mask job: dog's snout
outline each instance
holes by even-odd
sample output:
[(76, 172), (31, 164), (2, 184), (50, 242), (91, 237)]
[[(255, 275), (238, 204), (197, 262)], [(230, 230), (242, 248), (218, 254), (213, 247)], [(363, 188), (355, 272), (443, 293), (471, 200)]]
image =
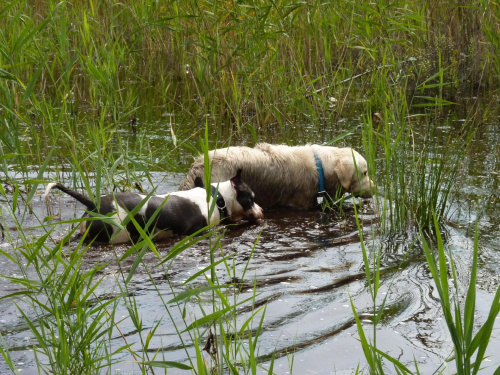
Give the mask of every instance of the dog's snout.
[(262, 219), (264, 215), (263, 216), (263, 211), (261, 207), (256, 204), (255, 203), (253, 207), (248, 213), (248, 219), (251, 221), (258, 221), (258, 219)]
[(372, 197), (374, 193), (375, 185), (371, 179), (367, 180), (369, 181), (367, 188), (361, 190), (359, 194), (360, 197), (365, 198), (370, 198)]

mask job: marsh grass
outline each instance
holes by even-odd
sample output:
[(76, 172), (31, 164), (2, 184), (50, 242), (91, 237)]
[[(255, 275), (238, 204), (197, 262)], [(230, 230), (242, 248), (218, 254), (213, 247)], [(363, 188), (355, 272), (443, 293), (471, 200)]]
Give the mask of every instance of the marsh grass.
[[(439, 227), (436, 219), (435, 226), (437, 235), (437, 242), (436, 246), (429, 245), (424, 236), (421, 236), (426, 258), (440, 297), (440, 301), (443, 312), (454, 347), (454, 352), (450, 357), (450, 361), (454, 359), (458, 374), (477, 374), (481, 368), (483, 362), (486, 358), (485, 354), (496, 319), (500, 311), (500, 287), (498, 287), (493, 299), (488, 316), (484, 323), (478, 323), (475, 318), (476, 298), (476, 280), (478, 269), (478, 241), (477, 226), (475, 231), (473, 255), (470, 278), (465, 298), (459, 294), (461, 287), (457, 278), (457, 274), (451, 253), (439, 234)], [(436, 250), (438, 255), (438, 262), (435, 258)], [(450, 287), (450, 274), (452, 281), (452, 287)], [(499, 366), (494, 373), (500, 372)]]
[[(73, 219), (54, 222), (55, 216), (37, 218), (39, 225), (36, 229), (43, 229), (47, 232), (39, 238), (33, 238), (23, 223), (27, 208), (34, 197), (37, 185), (47, 182), (41, 179), (31, 179), (23, 182), (32, 189), (25, 193), (16, 187), (11, 198), (2, 188), (2, 194), (6, 204), (2, 203), (3, 222), (9, 222), (4, 234), (13, 252), (0, 251), (2, 256), (7, 258), (19, 276), (1, 276), (19, 287), (21, 291), (3, 296), (2, 300), (12, 300), (16, 305), (28, 329), (34, 337), (35, 363), (40, 373), (74, 373), (97, 374), (110, 371), (126, 350), (142, 372), (163, 369), (193, 370), (197, 373), (255, 373), (259, 365), (258, 343), (266, 307), (254, 307), (257, 291), (254, 283), (248, 281), (247, 269), (258, 239), (251, 249), (243, 272), (237, 271), (235, 258), (238, 254), (221, 246), (224, 230), (208, 227), (180, 240), (162, 258), (153, 240), (153, 234), (148, 231), (153, 219), (142, 229), (134, 218), (141, 205), (131, 212), (119, 226), (124, 227), (130, 220), (139, 232), (141, 238), (117, 259), (119, 271), (117, 282), (122, 293), (105, 294), (99, 287), (104, 277), (100, 271), (109, 264), (98, 264), (89, 267), (84, 261), (90, 245), (84, 245), (87, 233), (82, 236), (77, 244), (70, 245), (69, 240), (82, 220), (111, 220), (106, 216), (92, 213), (90, 218)], [(141, 316), (145, 313), (138, 306), (132, 285), (136, 271), (144, 269), (165, 308), (165, 315), (170, 318), (187, 355), (184, 363), (166, 359), (160, 347), (151, 351), (152, 343), (159, 340), (155, 335), (163, 320), (158, 321), (153, 327), (146, 327)], [(210, 250), (210, 264), (184, 282), (185, 293), (169, 283), (173, 298), (165, 302), (163, 293), (151, 271), (168, 273), (179, 254), (203, 243)], [(110, 185), (118, 184), (109, 176), (118, 176), (113, 171), (127, 156), (109, 161), (106, 152), (98, 151), (88, 154), (87, 158), (92, 159), (95, 168), (91, 173), (83, 169), (88, 160), (73, 159), (73, 178), (93, 200), (99, 201), (99, 191), (107, 191)], [(115, 316), (118, 306), (124, 306), (139, 339), (130, 343), (120, 330), (123, 321)], [(55, 245), (51, 245), (54, 230), (63, 226), (69, 228), (64, 238)], [(194, 302), (198, 304), (201, 315), (192, 320), (186, 313), (186, 306)], [(1, 355), (13, 371), (17, 371), (7, 346), (2, 346)], [(170, 311), (175, 305), (181, 312), (183, 327), (176, 323)], [(134, 164), (142, 179), (148, 176), (145, 167), (136, 160)], [(97, 151), (105, 140), (103, 130), (95, 139)], [(208, 153), (208, 129), (200, 146)], [(112, 348), (111, 341), (116, 342), (117, 333), (123, 337), (123, 344)], [(145, 259), (150, 252), (157, 258), (156, 265)], [(40, 166), (39, 177), (46, 172), (47, 164)], [(133, 261), (127, 270), (121, 268), (120, 264)], [(223, 266), (224, 273), (218, 275), (214, 268)], [(9, 226), (15, 229), (17, 237), (11, 237)], [(120, 180), (119, 186), (123, 189), (128, 184)], [(240, 298), (244, 287), (247, 297)], [(18, 216), (21, 205), (25, 213)], [(207, 188), (207, 202), (211, 192)], [(243, 307), (246, 315), (239, 312)]]
[[(195, 280), (199, 275), (204, 275), (212, 294), (212, 313), (207, 313), (202, 309), (204, 316), (191, 323), (185, 330), (202, 329), (203, 335), (198, 331), (198, 337), (206, 336), (207, 330), (204, 326), (208, 326), (208, 340), (203, 350), (210, 355), (211, 360), (208, 366), (201, 367), (198, 361), (198, 368), (201, 372), (222, 374), (226, 371), (232, 374), (237, 374), (241, 372), (245, 374), (256, 374), (259, 362), (257, 344), (264, 320), (266, 307), (255, 308), (256, 292), (255, 279), (251, 296), (241, 301), (240, 297), (249, 264), (260, 236), (256, 240), (248, 255), (248, 259), (240, 276), (236, 272), (235, 253), (227, 254), (221, 244), (222, 235), (209, 236), (210, 258), (210, 265), (187, 280), (185, 284)], [(200, 145), (203, 152), (205, 165), (204, 178), (209, 216), (210, 217), (216, 208), (215, 198), (209, 206), (211, 194), (211, 166), (208, 154), (210, 149), (208, 127), (206, 125), (204, 139), (200, 139)], [(226, 272), (225, 276), (233, 281), (228, 285), (223, 285), (214, 268), (219, 264), (223, 265)], [(241, 322), (241, 316), (237, 311), (246, 304), (249, 311), (249, 317)], [(181, 298), (177, 296), (174, 300), (178, 303), (191, 297), (193, 293), (191, 292)], [(269, 373), (272, 373), (274, 360), (271, 360)], [(196, 347), (198, 359), (200, 356), (199, 347)], [(221, 256), (220, 260), (216, 260), (217, 254)], [(260, 314), (260, 320), (254, 321)]]
[[(76, 246), (70, 246), (68, 242), (74, 229), (56, 246), (50, 247), (51, 230), (37, 239), (25, 238), (21, 223), (17, 223), (20, 230), (20, 244), (10, 237), (8, 228), (6, 235), (15, 250), (12, 255), (0, 250), (16, 267), (21, 276), (3, 277), (21, 288), (20, 292), (7, 295), (1, 298), (13, 300), (35, 340), (35, 362), (40, 373), (75, 373), (96, 374), (109, 371), (116, 362), (116, 356), (127, 350), (142, 370), (157, 368), (161, 369), (174, 368), (183, 370), (196, 369), (197, 373), (223, 372), (229, 369), (231, 373), (255, 373), (259, 364), (257, 344), (265, 313), (265, 307), (255, 308), (256, 288), (248, 285), (246, 272), (258, 238), (250, 252), (247, 263), (241, 275), (236, 271), (235, 252), (227, 252), (221, 244), (223, 232), (212, 228), (204, 233), (198, 232), (181, 240), (174, 245), (167, 255), (161, 258), (146, 230), (141, 231), (142, 238), (120, 257), (119, 264), (134, 256), (129, 270), (121, 270), (119, 283), (122, 293), (112, 295), (103, 294), (99, 287), (103, 277), (101, 271), (108, 264), (98, 264), (89, 268), (82, 265), (89, 246), (84, 244), (85, 234)], [(186, 349), (187, 364), (166, 360), (157, 348), (150, 354), (150, 345), (157, 340), (155, 333), (162, 321), (158, 321), (154, 327), (146, 327), (142, 321), (143, 312), (139, 309), (130, 285), (139, 266), (144, 269), (165, 307), (165, 313), (172, 321), (181, 342)], [(185, 292), (180, 293), (171, 284), (172, 299), (166, 302), (150, 269), (162, 270), (167, 275), (177, 256), (196, 245), (203, 240), (210, 249), (211, 263), (184, 282)], [(138, 333), (139, 341), (131, 343), (123, 336), (123, 345), (111, 350), (110, 342), (120, 329), (121, 321), (115, 317), (118, 304), (125, 305), (132, 324)], [(186, 306), (194, 301), (202, 313), (193, 321), (185, 314)], [(170, 312), (172, 305), (177, 306), (181, 311), (185, 327), (177, 326)], [(2, 355), (11, 368), (16, 369), (7, 348), (2, 347)], [(157, 255), (158, 260), (156, 265), (144, 260), (146, 254), (151, 252)], [(243, 288), (254, 290), (244, 300), (239, 297)], [(62, 225), (77, 224), (85, 219), (75, 219), (58, 223)], [(214, 268), (222, 265), (225, 273), (217, 276)], [(248, 313), (243, 320), (238, 310), (243, 307)], [(16, 217), (8, 210), (3, 208), (3, 213)], [(134, 212), (130, 212), (130, 220), (134, 220)], [(207, 305), (206, 297), (208, 292), (211, 296)], [(242, 281), (223, 282), (222, 279)], [(187, 343), (183, 337), (187, 334), (189, 338)], [(211, 336), (211, 345), (205, 344)]]
[[(97, 275), (104, 265), (99, 265), (87, 271), (82, 268), (82, 262), (88, 249), (81, 241), (69, 255), (67, 243), (71, 233), (57, 245), (51, 248), (49, 238), (50, 232), (37, 239), (26, 237), (19, 222), (15, 222), (20, 237), (15, 241), (7, 228), (6, 236), (11, 243), (17, 245), (14, 253), (10, 254), (2, 251), (2, 255), (17, 267), (15, 276), (1, 276), (19, 287), (20, 291), (5, 295), (1, 299), (8, 299), (14, 302), (36, 342), (33, 347), (37, 368), (42, 373), (77, 373), (100, 374), (103, 367), (107, 367), (113, 362), (112, 357), (125, 349), (125, 346), (110, 352), (108, 346), (113, 326), (113, 312), (117, 302), (116, 298), (99, 298), (94, 293), (103, 279)], [(5, 361), (13, 371), (17, 371), (6, 349), (2, 350)], [(9, 210), (3, 207), (5, 213), (15, 217)]]
[[(436, 97), (428, 96), (414, 96), (410, 102), (403, 93), (381, 87), (387, 97), (381, 122), (374, 124), (371, 114), (364, 117), (362, 140), (371, 175), (377, 177), (377, 190), (375, 200), (380, 212), (380, 228), (382, 233), (417, 233), (419, 229), (431, 235), (434, 230), (433, 212), (441, 226), (445, 222), (453, 200), (456, 180), (465, 156), (477, 129), (474, 125), (476, 113), (470, 116), (461, 127), (457, 128), (450, 125), (448, 131), (441, 131), (437, 124), (440, 120), (439, 114), (444, 108), (456, 104)], [(438, 81), (432, 87), (442, 88), (445, 84), (440, 74), (425, 82)]]
[[(451, 250), (442, 239), (440, 225), (434, 213), (433, 219), (435, 242), (429, 242), (428, 235), (421, 231), (418, 240), (414, 245), (422, 248), (431, 274), (435, 284), (445, 321), (447, 325), (454, 350), (434, 372), (442, 373), (449, 367), (448, 363), (454, 361), (456, 374), (476, 374), (483, 368), (482, 363), (486, 359), (485, 355), (497, 317), (500, 312), (500, 287), (498, 287), (492, 301), (488, 315), (483, 323), (476, 320), (476, 281), (478, 269), (478, 239), (477, 224), (475, 233), (470, 276), (468, 285), (462, 285), (458, 278)], [(386, 366), (385, 361), (392, 365), (397, 374), (420, 374), (417, 361), (413, 361), (414, 370), (388, 354), (377, 347), (377, 328), (383, 315), (389, 293), (381, 299), (379, 295), (382, 246), (373, 246), (370, 253), (366, 248), (363, 236), (363, 231), (356, 212), (356, 220), (360, 235), (367, 287), (371, 296), (372, 306), (370, 310), (372, 316), (370, 324), (372, 329), (371, 338), (367, 334), (352, 300), (351, 305), (355, 319), (361, 345), (368, 365), (369, 374), (384, 374)], [(389, 292), (392, 286), (387, 285)], [(494, 374), (500, 371), (499, 366)]]
[[(266, 308), (254, 308), (257, 291), (254, 283), (250, 297), (241, 300), (243, 283), (222, 281), (247, 279), (247, 265), (241, 275), (236, 274), (235, 256), (221, 245), (221, 234), (211, 228), (203, 235), (183, 238), (163, 258), (145, 231), (140, 240), (122, 255), (119, 261), (134, 259), (130, 271), (119, 271), (122, 294), (104, 297), (97, 294), (101, 264), (87, 269), (81, 266), (88, 248), (81, 242), (70, 248), (66, 239), (57, 245), (49, 243), (56, 226), (69, 226), (68, 238), (82, 219), (52, 223), (53, 217), (36, 218), (46, 234), (34, 239), (24, 224), (46, 176), (70, 183), (98, 200), (101, 194), (142, 188), (135, 181), (151, 181), (151, 170), (174, 170), (187, 162), (178, 156), (182, 149), (194, 154), (220, 143), (269, 141), (279, 143), (322, 141), (333, 144), (359, 136), (358, 128), (339, 136), (340, 120), (354, 114), (358, 102), (366, 103), (361, 139), (372, 177), (376, 176), (381, 235), (413, 232), (412, 243), (421, 229), (432, 245), (439, 236), (453, 197), (454, 181), (474, 131), (489, 110), (470, 112), (465, 126), (441, 133), (436, 125), (445, 117), (447, 107), (458, 105), (463, 97), (479, 95), (486, 88), (497, 87), (500, 69), (498, 29), (500, 18), (498, 3), (490, 1), (453, 2), (323, 1), (238, 2), (202, 1), (163, 2), (144, 0), (120, 3), (94, 0), (73, 2), (8, 0), (0, 11), (0, 147), (2, 230), (14, 253), (0, 250), (0, 254), (14, 264), (23, 276), (8, 279), (23, 291), (3, 297), (17, 301), (26, 323), (36, 339), (37, 366), (42, 373), (98, 373), (112, 367), (115, 356), (127, 350), (144, 372), (153, 368), (195, 369), (196, 373), (256, 373), (259, 364), (258, 343)], [(173, 303), (183, 312), (189, 302), (197, 301), (202, 315), (190, 322), (182, 312), (184, 326), (175, 328), (186, 354), (186, 363), (171, 362), (150, 348), (160, 323), (146, 329), (130, 284), (139, 267), (146, 269), (159, 297), (163, 297), (144, 257), (151, 251), (159, 258), (156, 266), (167, 273), (176, 257), (204, 240), (210, 252), (210, 264), (185, 283), (186, 291), (163, 303), (167, 316)], [(478, 370), (469, 363), (475, 348), (480, 363), (483, 348), (471, 334), (474, 291), (469, 292), (464, 313), (448, 303), (441, 253), (438, 241), (440, 279), (443, 309), (457, 353), (457, 369)], [(383, 359), (390, 361), (401, 374), (409, 370), (376, 348), (376, 326), (380, 321), (385, 299), (379, 304), (380, 269), (382, 250), (368, 253), (361, 240), (374, 317), (373, 342), (363, 336), (359, 318), (353, 309), (371, 372), (380, 372)], [(124, 339), (122, 347), (110, 350), (110, 334), (121, 325), (115, 315), (117, 304), (125, 304), (131, 321), (141, 338), (134, 348)], [(160, 141), (154, 141), (148, 124), (159, 120)], [(7, 364), (16, 371), (8, 350), (2, 341), (0, 352)], [(371, 115), (374, 110), (382, 112), (383, 122), (374, 125)], [(209, 352), (201, 350), (211, 333), (214, 337)], [(224, 264), (225, 277), (216, 274), (215, 267)], [(481, 328), (479, 336), (487, 341), (489, 328)], [(249, 316), (242, 317), (238, 310), (244, 306)], [(70, 364), (68, 358), (80, 358), (80, 364)]]
[(485, 24), (483, 28), (487, 39), (489, 42), (491, 47), (489, 50), (491, 60), (495, 68), (497, 78), (500, 78), (500, 36), (498, 32), (498, 28), (493, 25), (500, 23), (500, 8), (498, 3), (494, 3), (486, 1), (482, 1), (482, 6), (490, 12), (490, 17), (495, 20), (495, 24)]
[[(107, 1), (31, 3), (25, 0), (8, 1), (0, 13), (0, 50), (2, 58), (0, 69), (0, 99), (4, 128), (9, 130), (4, 143), (26, 164), (42, 155), (47, 144), (60, 144), (72, 149), (72, 138), (66, 138), (54, 128), (55, 124), (87, 146), (95, 128), (82, 129), (82, 124), (100, 124), (105, 120), (113, 145), (119, 142), (119, 130), (130, 129), (140, 130), (156, 112), (172, 114), (182, 125), (179, 130), (188, 134), (203, 127), (206, 114), (218, 122), (211, 130), (222, 140), (234, 133), (252, 140), (279, 131), (283, 142), (295, 139), (298, 125), (313, 122), (315, 130), (332, 128), (331, 134), (335, 134), (335, 124), (340, 118), (352, 115), (350, 103), (372, 97), (378, 106), (378, 81), (408, 77), (407, 91), (411, 96), (419, 83), (439, 72), (447, 84), (435, 89), (440, 99), (458, 101), (460, 95), (478, 95), (477, 87), (489, 87), (494, 81), (498, 45), (494, 31), (498, 26), (498, 11), (493, 2), (474, 1), (466, 6), (447, 1), (438, 3), (369, 1), (308, 2), (283, 1), (270, 4), (260, 1), (246, 3), (210, 1), (159, 2), (147, 0), (117, 3)], [(312, 140), (309, 132), (303, 132), (304, 141)]]

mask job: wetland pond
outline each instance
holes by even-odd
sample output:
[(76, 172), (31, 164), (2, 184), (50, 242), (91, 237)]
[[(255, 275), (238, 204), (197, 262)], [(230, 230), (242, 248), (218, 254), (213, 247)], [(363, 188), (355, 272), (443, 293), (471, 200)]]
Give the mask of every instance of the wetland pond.
[[(220, 244), (226, 255), (234, 251), (234, 274), (229, 275), (222, 263), (215, 269), (222, 283), (229, 283), (236, 278), (243, 287), (238, 301), (251, 297), (254, 282), (256, 286), (255, 306), (267, 306), (258, 348), (263, 368), (258, 373), (266, 373), (272, 353), (276, 353), (274, 372), (278, 374), (354, 374), (358, 365), (362, 370), (366, 365), (350, 303), (351, 298), (362, 320), (366, 333), (371, 329), (371, 299), (366, 281), (360, 239), (351, 203), (346, 203), (343, 217), (317, 211), (301, 211), (280, 209), (266, 210), (265, 217), (259, 225), (244, 224), (228, 228)], [(433, 280), (423, 254), (411, 252), (406, 261), (402, 262), (412, 238), (377, 238), (376, 231), (377, 216), (372, 199), (363, 200), (360, 218), (365, 231), (364, 240), (369, 250), (379, 246), (384, 249), (382, 257), (381, 296), (388, 295), (386, 310), (377, 332), (377, 347), (410, 367), (416, 361), (422, 374), (432, 374), (452, 352), (452, 345)], [(500, 282), (500, 176), (500, 129), (498, 117), (496, 123), (482, 124), (457, 178), (457, 196), (451, 204), (449, 218), (445, 225), (447, 245), (453, 254), (459, 279), (466, 288), (472, 257), (474, 230), (477, 221), (479, 234), (479, 261), (476, 315), (480, 323), (486, 319), (494, 293)], [(124, 302), (118, 302), (115, 313), (118, 328), (108, 344), (112, 351), (128, 343), (140, 351), (140, 336), (144, 337), (161, 320), (149, 344), (150, 353), (160, 352), (162, 359), (187, 363), (187, 352), (195, 359), (193, 344), (187, 333), (181, 333), (188, 351), (182, 347), (175, 325), (182, 331), (185, 327), (183, 313), (188, 323), (201, 317), (200, 302), (204, 309), (211, 309), (210, 298), (190, 301), (185, 305), (168, 304), (169, 316), (163, 303), (187, 289), (183, 282), (209, 264), (208, 240), (204, 239), (180, 254), (165, 271), (154, 266), (159, 260), (152, 252), (147, 253), (128, 286), (128, 295), (134, 296), (144, 328), (143, 332), (137, 332)], [(15, 364), (22, 374), (37, 374), (33, 348), (37, 341), (11, 298), (0, 300), (0, 331)], [(133, 256), (120, 263), (116, 260), (128, 250), (127, 245), (89, 248), (83, 259), (82, 269), (90, 269), (98, 264), (106, 264), (96, 275), (104, 279), (94, 292), (98, 297), (121, 295), (123, 279), (134, 262)], [(156, 185), (158, 194), (175, 191), (183, 177), (182, 173), (150, 171), (149, 180), (140, 181), (146, 190)], [(18, 218), (35, 238), (45, 233), (38, 220), (49, 215), (40, 193), (32, 201), (32, 213)], [(81, 216), (83, 208), (71, 198), (54, 192), (52, 196), (52, 209), (60, 211), (62, 221)], [(497, 318), (487, 353), (486, 367), (480, 374), (491, 374), (500, 363), (500, 319)], [(19, 277), (17, 266), (9, 260), (17, 232), (11, 229), (11, 241), (0, 239), (1, 275), (9, 277)], [(116, 374), (140, 374), (140, 369), (128, 351), (122, 351), (112, 367)], [(20, 291), (20, 286), (0, 277), (0, 297)], [(242, 324), (250, 315), (251, 301), (239, 309), (238, 323)], [(160, 256), (165, 256), (179, 238), (157, 245)], [(4, 209), (2, 223), (5, 228), (14, 228), (14, 220)], [(68, 225), (59, 225), (50, 235), (56, 239), (66, 233)], [(161, 138), (161, 123), (154, 134), (165, 144), (171, 144), (170, 132)], [(8, 186), (2, 209), (12, 204), (13, 195)], [(206, 286), (205, 277), (199, 276), (190, 286)], [(185, 171), (192, 158), (187, 153), (181, 156)], [(0, 358), (0, 374), (12, 372)], [(360, 118), (347, 121), (346, 128), (360, 124)], [(29, 178), (38, 178), (35, 165)], [(33, 313), (27, 308), (24, 313), (33, 319)], [(187, 373), (172, 368), (168, 373)], [(394, 373), (393, 367), (386, 367), (387, 373)], [(246, 267), (244, 280), (238, 279)], [(443, 126), (454, 126), (450, 119)], [(22, 298), (16, 302), (23, 309)], [(49, 180), (54, 177), (48, 174), (43, 179)], [(261, 141), (275, 141), (270, 137)], [(339, 142), (348, 145), (349, 140)], [(26, 276), (36, 278), (34, 273)]]

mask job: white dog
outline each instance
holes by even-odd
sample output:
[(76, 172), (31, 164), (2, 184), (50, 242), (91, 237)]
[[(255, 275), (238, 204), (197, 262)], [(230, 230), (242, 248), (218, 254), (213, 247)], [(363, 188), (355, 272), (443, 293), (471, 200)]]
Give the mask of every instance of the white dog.
[[(343, 148), (315, 145), (296, 146), (276, 145), (261, 143), (252, 148), (248, 147), (232, 147), (214, 150), (209, 152), (209, 156), (212, 167), (212, 181), (224, 181), (239, 169), (243, 169), (242, 177), (255, 194), (255, 200), (261, 207), (288, 206), (309, 209), (317, 205), (316, 197), (323, 192), (332, 197), (337, 197), (346, 192), (363, 197), (371, 197), (374, 185), (368, 175), (366, 160), (352, 148)], [(186, 177), (181, 183), (179, 190), (192, 189), (195, 185), (195, 178), (204, 176), (204, 159), (201, 155), (195, 160)]]

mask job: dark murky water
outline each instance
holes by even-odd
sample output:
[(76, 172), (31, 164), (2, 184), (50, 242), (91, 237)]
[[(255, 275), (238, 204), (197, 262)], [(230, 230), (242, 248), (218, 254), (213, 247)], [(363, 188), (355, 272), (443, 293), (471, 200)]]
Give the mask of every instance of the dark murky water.
[[(222, 241), (224, 253), (235, 252), (235, 275), (238, 279), (245, 268), (256, 239), (261, 234), (247, 268), (240, 300), (250, 297), (254, 279), (258, 286), (257, 305), (267, 304), (263, 333), (259, 340), (259, 355), (265, 358), (274, 351), (278, 353), (274, 369), (277, 374), (290, 373), (289, 365), (293, 360), (293, 374), (353, 374), (358, 365), (363, 369), (365, 362), (349, 300), (350, 295), (363, 320), (365, 332), (371, 331), (370, 314), (371, 301), (365, 280), (359, 235), (351, 212), (347, 209), (345, 218), (334, 218), (324, 213), (279, 210), (267, 211), (261, 225), (242, 225), (228, 229)], [(403, 252), (395, 241), (384, 256), (381, 296), (388, 294), (386, 312), (377, 332), (378, 347), (410, 366), (415, 358), (422, 374), (432, 374), (451, 352), (452, 347), (433, 282), (423, 257), (415, 255), (403, 267), (399, 267)], [(448, 245), (454, 254), (459, 277), (464, 282), (468, 279), (475, 221), (479, 220), (481, 266), (478, 278), (477, 319), (482, 322), (488, 314), (492, 293), (500, 283), (500, 201), (499, 196), (500, 134), (497, 124), (483, 127), (462, 172), (459, 200), (454, 203), (448, 230)], [(145, 257), (152, 278), (142, 266), (135, 273), (129, 292), (134, 295), (145, 327), (152, 327), (161, 319), (161, 323), (150, 345), (150, 352), (161, 350), (166, 360), (187, 361), (187, 356), (175, 332), (174, 324), (184, 329), (181, 311), (174, 305), (169, 305), (170, 319), (158, 294), (166, 301), (185, 289), (183, 281), (209, 264), (208, 243), (204, 240), (186, 251), (174, 261), (167, 274), (152, 266), (158, 262), (153, 253)], [(0, 330), (10, 349), (11, 354), (23, 374), (36, 374), (31, 346), (35, 341), (15, 306), (8, 300), (0, 300)], [(97, 292), (101, 294), (119, 294), (120, 273), (115, 259), (127, 250), (126, 246), (93, 248), (86, 254), (84, 266), (90, 268), (98, 263), (110, 262), (100, 273), (104, 279)], [(490, 358), (484, 363), (489, 366), (481, 373), (490, 374), (500, 363), (500, 322), (498, 318), (488, 351)], [(129, 318), (125, 304), (119, 304), (116, 317), (124, 317), (119, 326), (128, 343), (139, 342), (139, 336)], [(153, 173), (154, 184), (159, 186), (159, 193), (175, 190), (183, 175)], [(55, 207), (60, 207), (63, 219), (80, 216), (80, 210), (70, 198), (63, 196)], [(365, 226), (365, 242), (370, 249), (374, 246), (369, 223), (374, 217), (369, 199), (363, 205), (365, 213), (361, 217)], [(123, 352), (120, 364), (113, 366), (118, 373), (139, 373), (129, 354)], [(198, 304), (189, 302), (186, 306), (188, 323), (201, 315)], [(2, 274), (14, 277), (16, 271), (5, 256), (0, 255)], [(18, 287), (0, 278), (0, 297), (16, 291)], [(33, 212), (41, 218), (47, 215), (45, 205), (36, 197)], [(221, 265), (216, 271), (222, 283), (230, 282), (232, 278)], [(110, 346), (115, 349), (126, 343), (117, 331)], [(32, 214), (24, 218), (24, 227), (39, 225)], [(174, 240), (157, 247), (163, 256), (174, 244)], [(242, 324), (251, 314), (244, 307), (237, 321)], [(1, 240), (0, 249), (8, 254), (12, 250), (7, 241)], [(182, 334), (188, 344), (188, 352), (195, 356), (189, 335)], [(130, 268), (133, 259), (129, 258), (120, 265), (125, 271)], [(10, 373), (0, 359), (0, 373)], [(54, 233), (63, 235), (66, 226), (62, 226)], [(196, 282), (203, 283), (201, 276)], [(141, 335), (147, 335), (148, 328)]]

